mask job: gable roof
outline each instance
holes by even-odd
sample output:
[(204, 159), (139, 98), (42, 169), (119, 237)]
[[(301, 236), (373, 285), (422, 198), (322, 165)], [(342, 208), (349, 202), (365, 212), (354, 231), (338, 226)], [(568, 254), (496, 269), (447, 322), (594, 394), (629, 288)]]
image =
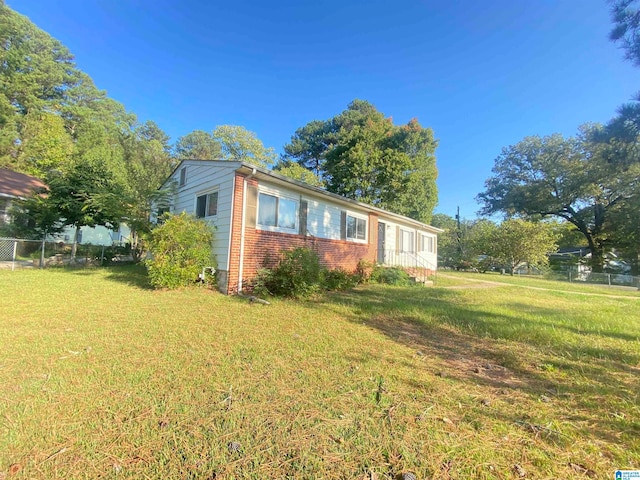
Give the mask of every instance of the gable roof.
[(330, 192), (322, 188), (314, 186), (288, 177), (264, 168), (242, 161), (206, 160), (188, 159), (180, 161), (163, 185), (164, 186), (174, 173), (179, 170), (184, 163), (189, 161), (209, 163), (215, 166), (232, 167), (238, 172), (260, 178), (293, 188), (299, 191), (305, 191), (312, 192), (319, 196), (329, 198), (335, 202), (348, 206), (356, 207), (383, 215), (388, 218), (395, 219), (434, 233), (441, 233), (445, 231), (408, 217), (398, 214)]
[(24, 198), (28, 196), (39, 189), (46, 188), (46, 185), (40, 180), (32, 176), (6, 169), (0, 168), (0, 196), (16, 198)]

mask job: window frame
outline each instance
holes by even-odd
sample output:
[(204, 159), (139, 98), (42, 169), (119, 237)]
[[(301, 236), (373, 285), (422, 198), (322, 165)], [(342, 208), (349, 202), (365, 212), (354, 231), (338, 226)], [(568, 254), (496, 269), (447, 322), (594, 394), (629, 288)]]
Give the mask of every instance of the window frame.
[(435, 253), (435, 237), (433, 236), (422, 233), (420, 233), (420, 239), (419, 248), (420, 246), (419, 253)]
[[(292, 233), (297, 234), (299, 227), (300, 203), (299, 199), (277, 193), (276, 192), (259, 190), (256, 209), (256, 228), (261, 230), (278, 232), (283, 233)], [(275, 225), (260, 223), (261, 215), (260, 216), (261, 207), (265, 204), (262, 200), (263, 195), (275, 199)], [(281, 218), (284, 217), (281, 212), (281, 202), (289, 202), (295, 206), (293, 226), (285, 226), (281, 225)]]
[[(206, 219), (217, 217), (219, 210), (219, 191), (216, 187), (216, 189), (204, 191), (199, 193), (195, 195), (194, 213), (197, 218), (201, 218)], [(216, 199), (216, 210), (214, 214), (210, 215), (208, 214), (210, 209), (210, 196), (214, 195), (215, 193)], [(204, 207), (204, 216), (199, 215), (199, 199), (203, 197), (205, 198)]]
[[(400, 253), (405, 253), (416, 254), (416, 245), (415, 241), (416, 237), (415, 236), (416, 232), (413, 230), (407, 229), (400, 227), (399, 250)], [(409, 235), (409, 250), (404, 250), (404, 235)]]
[[(347, 211), (345, 221), (345, 239), (348, 241), (360, 243), (367, 243), (368, 239), (368, 217), (358, 215)], [(354, 229), (355, 227), (355, 236), (349, 236), (349, 224), (351, 218), (355, 221)], [(363, 221), (363, 237), (361, 238), (358, 237), (358, 223)]]
[(179, 187), (182, 187), (186, 185), (186, 180), (187, 168), (188, 167), (184, 166), (180, 169), (179, 178)]

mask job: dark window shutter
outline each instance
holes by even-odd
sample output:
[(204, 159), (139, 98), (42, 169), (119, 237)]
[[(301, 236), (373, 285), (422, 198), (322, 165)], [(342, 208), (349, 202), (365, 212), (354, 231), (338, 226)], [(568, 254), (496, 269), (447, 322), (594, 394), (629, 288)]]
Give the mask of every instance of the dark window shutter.
[(346, 240), (347, 236), (346, 227), (347, 215), (346, 211), (341, 211), (340, 235), (341, 240)]
[(246, 193), (247, 196), (246, 201), (246, 208), (245, 213), (246, 225), (252, 228), (256, 228), (257, 215), (257, 211), (258, 189), (256, 186), (248, 186)]
[(308, 206), (308, 202), (304, 200), (300, 200), (299, 211), (299, 234), (306, 237), (307, 231), (307, 226)]
[(207, 195), (197, 196), (196, 215), (197, 217), (201, 218), (205, 217), (206, 213), (206, 196)]

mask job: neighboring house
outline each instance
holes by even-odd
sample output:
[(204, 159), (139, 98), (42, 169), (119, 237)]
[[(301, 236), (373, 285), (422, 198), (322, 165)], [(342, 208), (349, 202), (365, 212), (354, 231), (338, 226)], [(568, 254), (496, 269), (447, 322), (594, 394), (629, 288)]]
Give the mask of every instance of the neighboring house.
[[(47, 188), (46, 184), (35, 177), (5, 169), (0, 169), (0, 223), (11, 223), (11, 217), (9, 213), (12, 202), (18, 199), (28, 198), (33, 192)], [(115, 243), (121, 243), (127, 240), (130, 230), (125, 224), (121, 224), (118, 230), (109, 229), (103, 226), (90, 227), (84, 226), (80, 228), (78, 243), (109, 246)], [(76, 228), (69, 226), (61, 233), (49, 239), (55, 241), (63, 241), (67, 243), (73, 241)]]
[(177, 190), (170, 209), (171, 213), (187, 212), (203, 218), (216, 228), (213, 248), (218, 262), (218, 276), (220, 289), (227, 293), (239, 292), (253, 279), (260, 268), (274, 265), (281, 250), (296, 247), (306, 246), (317, 252), (323, 265), (330, 268), (343, 268), (352, 272), (361, 260), (433, 271), (437, 269), (437, 235), (441, 230), (415, 220), (343, 197), (244, 162), (185, 160), (180, 163), (163, 186), (175, 182)]
[(0, 223), (10, 223), (11, 219), (9, 212), (12, 202), (18, 199), (24, 199), (28, 197), (35, 191), (46, 188), (45, 184), (37, 178), (10, 170), (0, 168)]

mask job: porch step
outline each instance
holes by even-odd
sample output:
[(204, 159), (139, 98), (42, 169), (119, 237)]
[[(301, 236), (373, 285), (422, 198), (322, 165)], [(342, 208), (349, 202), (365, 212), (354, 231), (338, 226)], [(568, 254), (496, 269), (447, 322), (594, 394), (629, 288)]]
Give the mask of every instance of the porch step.
[(431, 280), (423, 280), (423, 279), (411, 276), (410, 277), (410, 278), (413, 282), (421, 284), (428, 287), (432, 287), (434, 284), (435, 283)]

